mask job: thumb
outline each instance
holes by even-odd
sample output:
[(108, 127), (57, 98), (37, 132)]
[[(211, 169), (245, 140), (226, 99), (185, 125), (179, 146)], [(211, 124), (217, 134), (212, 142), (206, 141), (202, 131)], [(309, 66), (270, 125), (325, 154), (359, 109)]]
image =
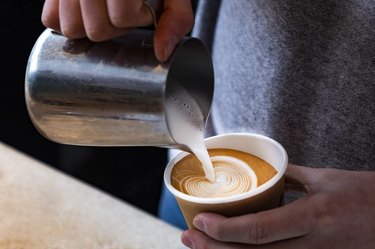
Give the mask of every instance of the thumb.
[(306, 192), (308, 193), (317, 192), (320, 185), (319, 183), (321, 179), (323, 174), (322, 169), (313, 168), (300, 166), (289, 164), (285, 174), (286, 187), (287, 191), (292, 191), (290, 190), (297, 191)]
[(165, 0), (162, 13), (159, 20), (155, 33), (154, 42), (155, 50), (155, 54), (158, 60), (162, 61), (166, 61), (172, 53), (176, 46), (179, 41), (190, 31), (193, 25), (194, 21), (194, 17), (192, 8), (191, 4), (191, 0)]

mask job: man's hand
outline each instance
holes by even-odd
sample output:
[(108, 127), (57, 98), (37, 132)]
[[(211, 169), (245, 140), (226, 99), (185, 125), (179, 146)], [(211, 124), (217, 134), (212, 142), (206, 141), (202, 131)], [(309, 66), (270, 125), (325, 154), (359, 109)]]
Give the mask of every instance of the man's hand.
[(198, 230), (192, 229), (184, 232), (182, 236), (183, 243), (191, 248), (235, 249), (240, 248), (277, 249), (366, 249), (375, 248), (375, 172), (361, 172), (330, 169), (316, 169), (289, 165), (286, 176), (287, 183), (295, 190), (303, 189), (308, 193), (304, 197), (279, 208), (238, 217), (228, 218), (213, 213), (203, 213), (196, 216), (193, 223)]
[[(65, 36), (72, 39), (87, 37), (91, 40), (97, 42), (107, 40), (125, 34), (131, 29), (137, 27), (150, 26), (153, 22), (152, 15), (147, 7), (144, 5), (142, 0), (46, 0), (44, 6), (42, 14), (42, 21), (45, 26), (61, 33)], [(163, 7), (155, 33), (154, 41), (155, 47), (155, 54), (159, 61), (166, 61), (173, 51), (177, 43), (191, 30), (194, 20), (192, 8), (190, 0), (164, 0)]]

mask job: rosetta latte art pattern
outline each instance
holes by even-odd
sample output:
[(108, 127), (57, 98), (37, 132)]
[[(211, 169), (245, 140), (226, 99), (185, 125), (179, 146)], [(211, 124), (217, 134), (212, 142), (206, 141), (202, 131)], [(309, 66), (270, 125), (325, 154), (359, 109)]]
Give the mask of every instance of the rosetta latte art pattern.
[(261, 185), (273, 177), (277, 172), (270, 164), (255, 156), (244, 152), (228, 149), (208, 149), (213, 166), (215, 175), (215, 181), (209, 181), (206, 177), (201, 162), (193, 155), (189, 155), (177, 162), (171, 174), (171, 183), (175, 188), (184, 193), (195, 197), (212, 198), (223, 197), (235, 195), (247, 192)]
[(208, 181), (205, 177), (199, 176), (189, 177), (188, 175), (181, 180), (181, 186), (187, 194), (198, 197), (221, 197), (244, 193), (249, 191), (257, 186), (257, 177), (251, 167), (241, 160), (227, 156), (216, 156), (211, 158), (215, 170), (216, 180), (213, 182)]

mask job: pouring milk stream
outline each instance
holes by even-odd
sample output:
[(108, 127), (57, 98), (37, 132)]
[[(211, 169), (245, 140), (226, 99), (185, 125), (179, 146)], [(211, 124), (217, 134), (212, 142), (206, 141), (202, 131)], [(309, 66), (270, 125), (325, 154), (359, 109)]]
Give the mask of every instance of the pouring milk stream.
[[(237, 194), (249, 191), (257, 186), (257, 176), (248, 164), (241, 160), (228, 156), (217, 156), (210, 158), (210, 156), (204, 142), (204, 117), (199, 106), (184, 88), (179, 84), (175, 84), (170, 92), (166, 96), (166, 112), (168, 119), (168, 124), (170, 131), (176, 142), (186, 145), (201, 163), (206, 179), (193, 177), (188, 180), (187, 188), (192, 190), (190, 194), (206, 196), (215, 196)], [(245, 185), (245, 189), (240, 187)], [(203, 190), (204, 189), (203, 193), (198, 193)], [(243, 184), (244, 182), (250, 184)]]
[(215, 180), (215, 172), (210, 157), (203, 141), (204, 123), (204, 118), (199, 106), (184, 88), (180, 84), (175, 84), (172, 91), (166, 96), (166, 113), (169, 118), (168, 123), (170, 131), (176, 142), (186, 145), (201, 162), (206, 178), (213, 183)]

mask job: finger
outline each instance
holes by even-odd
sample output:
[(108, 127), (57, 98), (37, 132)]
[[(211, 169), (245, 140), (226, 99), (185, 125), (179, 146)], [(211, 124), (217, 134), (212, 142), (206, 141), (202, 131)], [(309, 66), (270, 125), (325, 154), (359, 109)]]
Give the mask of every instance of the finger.
[(153, 17), (148, 8), (144, 5), (142, 0), (130, 0), (126, 1), (122, 0), (107, 0), (108, 13), (110, 21), (113, 26), (117, 28), (124, 28), (139, 27), (148, 26), (153, 23)]
[(61, 33), (65, 36), (72, 39), (85, 37), (86, 36), (81, 13), (80, 4), (78, 0), (60, 0), (59, 11), (60, 21), (60, 25)]
[(93, 41), (97, 41), (97, 42), (106, 40), (118, 36), (127, 32), (127, 29), (119, 29), (114, 27), (110, 22), (107, 10), (106, 0), (94, 0), (96, 1), (88, 0), (81, 0), (80, 5), (83, 21), (85, 31), (88, 38)]
[(197, 230), (193, 229), (184, 232), (181, 237), (181, 240), (184, 245), (190, 248), (198, 249), (202, 248), (227, 249), (247, 249), (252, 248), (247, 245), (244, 245), (232, 243), (225, 243), (218, 241), (215, 240), (209, 237), (203, 233)]
[(190, 0), (165, 0), (164, 3), (163, 11), (159, 20), (155, 33), (155, 54), (159, 61), (166, 61), (169, 57), (175, 48), (177, 44), (191, 29), (194, 22), (194, 17), (192, 8)]
[(286, 186), (287, 190), (293, 190), (306, 192), (311, 193), (318, 191), (319, 181), (321, 180), (322, 174), (322, 170), (320, 169), (306, 167), (289, 164), (286, 171), (285, 176)]
[(191, 229), (184, 232), (181, 237), (181, 240), (184, 245), (190, 248), (199, 249), (211, 248), (214, 249), (253, 249), (251, 248), (258, 249), (290, 249), (294, 248), (303, 249), (314, 248), (311, 239), (299, 238), (288, 240), (280, 241), (272, 243), (261, 245), (253, 245), (237, 243), (231, 243), (221, 242), (213, 239), (201, 232), (195, 229)]
[(61, 32), (60, 28), (59, 15), (59, 0), (45, 0), (45, 3), (44, 3), (41, 17), (43, 25), (48, 28), (50, 28), (56, 31)]
[(315, 212), (316, 203), (313, 199), (301, 198), (296, 201), (284, 206), (262, 212), (229, 218), (220, 215), (209, 213), (205, 213), (199, 214), (194, 218), (193, 223), (196, 228), (214, 239), (227, 242), (235, 242), (253, 244), (258, 245), (281, 240), (294, 238), (307, 235), (313, 231), (316, 227)]

